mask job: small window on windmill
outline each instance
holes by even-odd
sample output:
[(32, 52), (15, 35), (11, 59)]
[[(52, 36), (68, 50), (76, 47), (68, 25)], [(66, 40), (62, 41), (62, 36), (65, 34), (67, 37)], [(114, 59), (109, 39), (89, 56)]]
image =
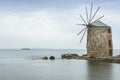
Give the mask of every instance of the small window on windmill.
[(109, 40), (108, 43), (109, 47), (113, 46), (111, 44), (111, 40)]
[(112, 56), (112, 49), (109, 49), (109, 56)]
[(111, 29), (108, 29), (108, 33), (111, 33)]

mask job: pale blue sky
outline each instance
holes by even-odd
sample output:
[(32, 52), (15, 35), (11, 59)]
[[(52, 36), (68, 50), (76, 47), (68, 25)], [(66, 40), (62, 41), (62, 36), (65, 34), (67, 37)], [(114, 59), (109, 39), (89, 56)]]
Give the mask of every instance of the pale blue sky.
[(104, 22), (108, 25), (112, 27), (113, 35), (114, 48), (116, 49), (120, 49), (120, 45), (118, 44), (120, 41), (119, 33), (120, 31), (120, 26), (119, 28), (120, 22), (119, 18), (120, 10), (120, 0), (0, 0), (0, 48), (20, 48), (24, 47), (37, 48), (48, 48), (67, 49), (85, 49), (86, 42), (86, 38), (85, 37), (82, 43), (83, 44), (79, 44), (80, 36), (76, 36), (76, 34), (80, 31), (82, 27), (75, 25), (78, 23), (82, 23), (79, 16), (80, 12), (85, 18), (84, 11), (85, 13), (85, 6), (91, 7), (90, 6), (90, 5), (93, 1), (94, 5), (94, 9), (93, 12), (98, 6), (102, 6), (99, 12), (96, 17), (96, 18), (102, 15), (106, 15), (105, 16), (102, 20)]

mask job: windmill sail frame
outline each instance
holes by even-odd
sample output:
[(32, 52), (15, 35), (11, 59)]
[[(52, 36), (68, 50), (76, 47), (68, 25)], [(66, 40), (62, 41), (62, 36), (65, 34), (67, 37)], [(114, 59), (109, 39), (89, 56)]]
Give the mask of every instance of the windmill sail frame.
[[(85, 5), (86, 16), (85, 20), (80, 13), (80, 17), (84, 23), (85, 24), (77, 24), (83, 26), (84, 26), (86, 27), (82, 29), (77, 35), (83, 34), (81, 36), (80, 43), (82, 42), (84, 37), (87, 31), (87, 46), (86, 44), (87, 49), (87, 53), (90, 57), (92, 53), (93, 55), (94, 53), (95, 57), (105, 57), (112, 56), (113, 51), (112, 40), (112, 36), (111, 27), (108, 26), (101, 22), (100, 19), (101, 19), (105, 16), (104, 15), (100, 17), (95, 20), (93, 19), (95, 18), (97, 14), (100, 9), (100, 5), (93, 14), (93, 11), (92, 13), (93, 8), (93, 4), (92, 2), (90, 9), (90, 11), (88, 11), (87, 5), (86, 7)], [(108, 45), (110, 44), (111, 46)], [(87, 13), (89, 12), (89, 14)]]

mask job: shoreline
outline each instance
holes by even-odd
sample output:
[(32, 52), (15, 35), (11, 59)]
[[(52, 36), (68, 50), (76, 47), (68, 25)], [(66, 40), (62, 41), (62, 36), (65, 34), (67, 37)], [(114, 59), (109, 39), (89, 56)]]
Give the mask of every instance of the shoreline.
[(112, 58), (114, 57), (108, 58), (91, 58), (87, 57), (89, 58), (79, 58), (82, 60), (86, 60), (95, 61), (99, 61), (112, 63), (116, 63), (120, 64), (120, 58)]
[(116, 56), (108, 57), (102, 57), (88, 56), (87, 54), (80, 56), (77, 54), (67, 53), (69, 54), (63, 54), (61, 55), (61, 59), (72, 59), (85, 60), (98, 61), (100, 61), (112, 63), (119, 63), (120, 65), (120, 55)]
[(46, 56), (39, 58), (35, 58), (31, 60), (40, 60), (38, 59), (47, 60), (53, 60), (57, 59), (66, 60), (83, 60), (94, 61), (98, 61), (110, 63), (115, 63), (120, 64), (120, 56), (115, 56), (117, 57), (113, 56), (115, 57), (90, 57), (83, 55), (84, 56), (80, 56), (77, 54), (73, 54), (69, 53), (67, 54), (63, 54), (62, 53), (61, 58), (56, 58), (56, 57), (52, 55), (54, 58), (55, 59), (50, 59), (50, 57)]

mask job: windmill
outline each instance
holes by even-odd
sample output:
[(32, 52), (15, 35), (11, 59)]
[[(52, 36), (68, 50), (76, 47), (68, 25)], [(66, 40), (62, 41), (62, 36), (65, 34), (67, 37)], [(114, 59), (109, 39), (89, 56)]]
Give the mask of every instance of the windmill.
[(87, 46), (86, 44), (87, 50), (87, 55), (89, 56), (94, 55), (96, 57), (105, 57), (112, 56), (113, 50), (112, 40), (112, 36), (111, 27), (107, 25), (101, 21), (99, 20), (104, 17), (104, 15), (100, 17), (95, 20), (94, 19), (100, 8), (100, 5), (94, 13), (92, 12), (93, 8), (93, 4), (92, 2), (91, 7), (88, 15), (88, 11), (87, 7), (85, 7), (86, 15), (86, 19), (83, 18), (81, 14), (80, 13), (80, 17), (84, 23), (85, 24), (78, 24), (76, 25), (86, 26), (76, 35), (79, 35), (83, 33), (82, 37), (81, 38), (80, 43), (81, 43), (84, 37), (86, 32), (87, 32)]

